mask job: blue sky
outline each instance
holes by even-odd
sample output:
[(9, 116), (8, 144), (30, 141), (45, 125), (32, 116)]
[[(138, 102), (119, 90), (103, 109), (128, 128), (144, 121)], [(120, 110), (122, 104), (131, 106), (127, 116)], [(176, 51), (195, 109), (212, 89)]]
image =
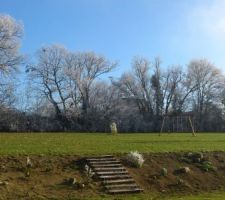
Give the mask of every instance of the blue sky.
[(118, 68), (115, 72), (116, 76), (129, 69), (133, 57), (137, 55), (147, 57), (151, 60), (157, 56), (161, 57), (164, 66), (169, 66), (173, 64), (178, 64), (185, 65), (193, 58), (206, 58), (225, 71), (225, 1), (221, 0), (0, 0), (0, 13), (8, 14), (24, 23), (24, 38), (22, 44), (22, 52), (32, 57), (36, 50), (44, 45), (53, 44), (61, 44), (71, 50), (78, 51), (83, 51), (92, 50), (113, 60), (118, 60), (120, 64)]

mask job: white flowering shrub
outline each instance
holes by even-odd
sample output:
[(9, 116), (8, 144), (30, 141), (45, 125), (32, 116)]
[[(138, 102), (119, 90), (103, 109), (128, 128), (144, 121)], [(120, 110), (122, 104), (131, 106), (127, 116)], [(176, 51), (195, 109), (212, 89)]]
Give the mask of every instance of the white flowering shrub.
[(141, 168), (144, 162), (144, 158), (143, 158), (142, 154), (141, 154), (137, 151), (131, 151), (131, 152), (127, 154), (126, 158), (125, 158), (128, 163), (133, 166), (139, 168)]
[(86, 164), (84, 167), (86, 173), (89, 178), (90, 176), (90, 178), (94, 176), (95, 174), (93, 170)]

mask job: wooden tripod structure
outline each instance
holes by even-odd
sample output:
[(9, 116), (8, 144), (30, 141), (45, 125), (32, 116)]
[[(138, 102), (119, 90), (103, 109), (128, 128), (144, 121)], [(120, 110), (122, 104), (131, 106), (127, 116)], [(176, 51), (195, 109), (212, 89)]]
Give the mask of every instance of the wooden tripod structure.
[[(182, 114), (178, 115), (174, 114), (168, 114), (163, 116), (163, 118), (159, 135), (159, 137), (164, 130), (166, 120), (167, 121), (173, 122), (169, 124), (169, 127), (172, 123), (172, 127), (170, 127), (169, 133), (172, 129), (172, 132), (187, 132), (188, 125), (190, 127), (192, 132), (192, 136), (196, 136), (195, 129), (194, 130), (193, 115), (190, 113), (185, 113), (187, 114)], [(184, 120), (185, 118), (186, 123), (186, 127), (184, 127), (184, 123), (183, 125)]]

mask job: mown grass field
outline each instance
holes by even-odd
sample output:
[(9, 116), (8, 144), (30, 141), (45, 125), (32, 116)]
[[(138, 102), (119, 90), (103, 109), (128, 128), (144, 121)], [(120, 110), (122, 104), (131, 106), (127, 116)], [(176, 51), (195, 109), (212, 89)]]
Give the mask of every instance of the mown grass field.
[(196, 137), (192, 137), (191, 134), (163, 134), (161, 137), (156, 134), (120, 134), (113, 136), (109, 134), (99, 133), (0, 133), (0, 154), (4, 155), (33, 154), (56, 154), (54, 155), (63, 154), (87, 155), (106, 154), (116, 154), (125, 153), (134, 150), (144, 153), (153, 152), (168, 152), (191, 151), (225, 151), (225, 134), (214, 134), (216, 133), (207, 134), (199, 133)]
[[(156, 197), (152, 194), (141, 194), (125, 195), (121, 195), (116, 197), (118, 198), (108, 196), (100, 198), (101, 199), (93, 199), (96, 200), (224, 200), (225, 198), (225, 192), (214, 192), (216, 193), (211, 193), (199, 194), (195, 196), (192, 195), (179, 197), (173, 196), (175, 197), (169, 197), (165, 195), (164, 197)], [(89, 197), (87, 200), (90, 199)]]
[[(135, 150), (136, 150), (142, 153), (150, 153), (190, 151), (225, 151), (225, 134), (219, 134), (213, 133), (207, 134), (199, 133), (196, 137), (192, 137), (191, 134), (163, 134), (161, 137), (156, 134), (120, 134), (113, 136), (109, 134), (99, 133), (0, 133), (0, 155), (25, 155), (32, 154), (37, 155), (44, 154), (55, 155), (72, 154), (82, 156), (89, 155), (112, 154), (120, 154)], [(161, 200), (167, 199), (168, 200), (221, 200), (225, 199), (225, 191), (218, 192), (207, 194), (200, 194), (195, 196), (161, 197)], [(138, 195), (130, 195), (114, 197), (110, 196), (100, 196), (99, 199), (108, 199), (112, 200), (119, 199), (139, 200), (144, 199), (148, 200), (153, 199), (160, 199), (158, 198), (154, 198), (154, 194), (140, 194)]]

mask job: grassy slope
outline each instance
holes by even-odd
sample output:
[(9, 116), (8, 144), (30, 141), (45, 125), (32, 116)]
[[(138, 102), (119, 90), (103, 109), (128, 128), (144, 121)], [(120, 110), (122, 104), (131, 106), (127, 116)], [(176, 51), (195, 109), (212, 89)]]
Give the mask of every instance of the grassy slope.
[(166, 134), (159, 136), (156, 134), (123, 134), (115, 136), (107, 134), (102, 134), (90, 133), (86, 134), (70, 133), (14, 133), (9, 134), (7, 133), (0, 133), (0, 154), (4, 155), (27, 154), (66, 154), (85, 155), (123, 153), (133, 150), (137, 150), (143, 153), (150, 152), (167, 152), (190, 151), (225, 151), (225, 134), (200, 134), (196, 137), (192, 137), (191, 134)]
[[(16, 134), (0, 133), (0, 154), (4, 155), (27, 154), (69, 154), (84, 155), (103, 154), (124, 153), (133, 150), (137, 150), (141, 152), (167, 152), (190, 151), (225, 151), (225, 134), (200, 134), (196, 137), (192, 137), (191, 134), (170, 134), (172, 135), (165, 134), (160, 137), (155, 134), (126, 134), (114, 136), (107, 134), (101, 134), (91, 133), (87, 134), (69, 133), (43, 133), (39, 134), (23, 133)], [(225, 199), (225, 192), (211, 194), (203, 194), (199, 196), (176, 197), (166, 198), (165, 199), (172, 200), (221, 200)], [(139, 194), (141, 195), (123, 196), (117, 198), (120, 199), (139, 200), (144, 199), (164, 199), (161, 198), (154, 197), (154, 194)], [(114, 197), (104, 196), (99, 199), (115, 199)]]

